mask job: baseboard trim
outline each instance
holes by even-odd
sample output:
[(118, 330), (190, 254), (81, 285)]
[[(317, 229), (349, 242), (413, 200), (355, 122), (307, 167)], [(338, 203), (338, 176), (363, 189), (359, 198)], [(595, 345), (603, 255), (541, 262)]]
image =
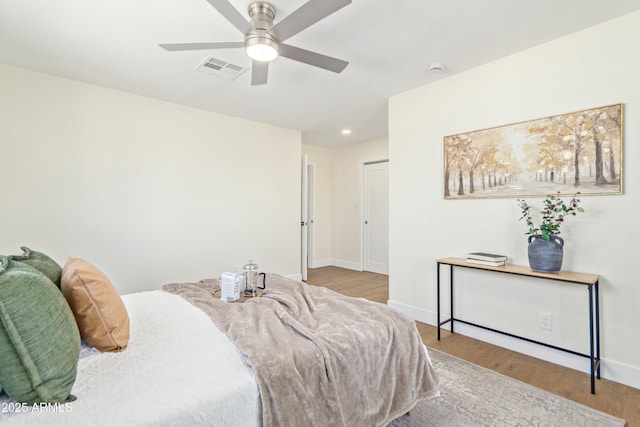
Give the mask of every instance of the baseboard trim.
[(315, 260), (310, 264), (309, 268), (317, 268), (330, 266), (334, 266), (357, 271), (363, 271), (362, 267), (359, 263), (355, 262), (333, 259), (324, 259), (322, 260)]
[(334, 259), (331, 265), (347, 269), (358, 271), (362, 271), (362, 268), (360, 264), (355, 262), (347, 261), (340, 260)]
[[(589, 363), (588, 359), (503, 335), (486, 330), (459, 323), (455, 324), (456, 333), (505, 348), (579, 371), (589, 373)], [(632, 387), (640, 389), (640, 367), (602, 358), (601, 363), (601, 377)], [(395, 301), (390, 300), (386, 303), (391, 307), (403, 312), (417, 321), (437, 327), (437, 313)]]
[(317, 268), (329, 266), (332, 266), (333, 264), (331, 259), (324, 259), (322, 260), (313, 260), (310, 264), (309, 268)]

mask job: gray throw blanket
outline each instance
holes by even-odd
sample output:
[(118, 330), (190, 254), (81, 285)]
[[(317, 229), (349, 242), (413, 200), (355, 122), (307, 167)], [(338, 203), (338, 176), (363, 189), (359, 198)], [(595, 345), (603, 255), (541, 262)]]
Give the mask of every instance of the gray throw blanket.
[(263, 426), (383, 426), (412, 409), (418, 401), (438, 394), (438, 380), (428, 360), (414, 321), (407, 316), (385, 305), (358, 298), (347, 297), (325, 288), (305, 284), (274, 274), (268, 274), (264, 294), (243, 303), (224, 302), (212, 295), (220, 288), (218, 279), (203, 280), (197, 283), (168, 284), (163, 287), (166, 291), (180, 295), (205, 312), (236, 344), (255, 372), (261, 394)]

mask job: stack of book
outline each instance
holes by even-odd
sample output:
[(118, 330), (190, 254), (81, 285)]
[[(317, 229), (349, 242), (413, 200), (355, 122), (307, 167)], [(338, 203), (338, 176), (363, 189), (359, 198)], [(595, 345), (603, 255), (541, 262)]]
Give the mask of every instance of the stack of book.
[(474, 253), (468, 253), (466, 260), (469, 263), (491, 266), (505, 266), (508, 256), (479, 252)]

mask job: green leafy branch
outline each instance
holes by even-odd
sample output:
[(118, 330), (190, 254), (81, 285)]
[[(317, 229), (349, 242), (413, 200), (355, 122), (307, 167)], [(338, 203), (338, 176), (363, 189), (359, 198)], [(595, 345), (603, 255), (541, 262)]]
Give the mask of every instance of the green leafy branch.
[(558, 195), (548, 195), (543, 202), (543, 208), (540, 212), (542, 215), (542, 221), (538, 227), (534, 223), (531, 214), (531, 206), (523, 199), (517, 199), (518, 204), (522, 211), (522, 216), (520, 220), (525, 220), (529, 229), (525, 234), (540, 236), (545, 240), (549, 240), (550, 236), (560, 234), (560, 227), (567, 216), (575, 216), (579, 212), (584, 212), (583, 208), (579, 206), (580, 201), (575, 195), (566, 205)]

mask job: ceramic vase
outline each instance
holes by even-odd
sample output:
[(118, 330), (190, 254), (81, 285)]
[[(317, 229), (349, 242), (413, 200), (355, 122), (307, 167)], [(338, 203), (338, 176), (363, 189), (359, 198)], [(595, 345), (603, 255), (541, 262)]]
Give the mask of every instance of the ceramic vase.
[(563, 258), (563, 253), (564, 239), (554, 235), (550, 236), (549, 240), (545, 240), (540, 236), (531, 235), (528, 239), (528, 251), (529, 265), (533, 271), (547, 273), (558, 273), (561, 269)]

